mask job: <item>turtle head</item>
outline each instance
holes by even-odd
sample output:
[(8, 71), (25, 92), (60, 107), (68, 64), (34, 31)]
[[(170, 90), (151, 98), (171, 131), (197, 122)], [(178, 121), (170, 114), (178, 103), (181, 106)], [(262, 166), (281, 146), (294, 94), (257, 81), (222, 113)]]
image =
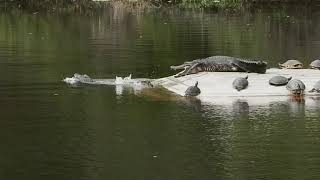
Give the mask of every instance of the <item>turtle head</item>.
[(198, 81), (196, 81), (195, 86), (196, 88), (198, 85)]
[(299, 69), (303, 68), (303, 64), (301, 63), (297, 63), (293, 65), (293, 68), (298, 69)]

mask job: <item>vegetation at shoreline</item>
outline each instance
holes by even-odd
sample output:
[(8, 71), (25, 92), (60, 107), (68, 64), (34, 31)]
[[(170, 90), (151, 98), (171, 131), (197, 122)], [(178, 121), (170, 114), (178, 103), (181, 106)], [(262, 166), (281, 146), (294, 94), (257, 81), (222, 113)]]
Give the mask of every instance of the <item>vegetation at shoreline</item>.
[(219, 9), (226, 9), (233, 8), (231, 9), (239, 8), (243, 6), (243, 2), (240, 0), (181, 0), (181, 1), (179, 4), (180, 7), (189, 8), (195, 8), (193, 7), (200, 8)]
[(213, 9), (234, 10), (239, 9), (245, 7), (254, 7), (274, 5), (282, 5), (280, 4), (293, 5), (302, 4), (307, 5), (315, 2), (311, 0), (302, 1), (296, 0), (275, 0), (271, 1), (267, 0), (94, 0), (96, 1), (90, 0), (0, 0), (0, 7), (9, 8), (16, 8), (28, 10), (45, 10), (49, 11), (70, 10), (76, 10), (80, 11), (93, 10), (103, 7), (110, 4), (113, 6), (117, 6), (117, 4), (127, 4), (128, 7), (133, 8), (150, 8), (171, 7), (190, 8)]
[(86, 11), (84, 10), (95, 9), (102, 7), (106, 3), (99, 2), (95, 2), (91, 0), (0, 0), (0, 7), (7, 9), (17, 8), (20, 9), (36, 11), (40, 10), (49, 11), (71, 10)]

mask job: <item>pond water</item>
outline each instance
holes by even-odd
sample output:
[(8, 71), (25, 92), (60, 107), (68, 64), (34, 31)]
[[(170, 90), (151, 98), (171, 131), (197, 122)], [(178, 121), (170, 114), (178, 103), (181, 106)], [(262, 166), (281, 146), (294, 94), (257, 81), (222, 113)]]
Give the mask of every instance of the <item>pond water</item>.
[(319, 58), (320, 40), (320, 11), (312, 11), (307, 9), (285, 10), (270, 10), (229, 14), (191, 10), (163, 9), (141, 12), (129, 10), (122, 7), (109, 8), (102, 12), (85, 15), (51, 14), (14, 12), (0, 12), (0, 105), (1, 109), (0, 134), (0, 179), (29, 179), (38, 180), (103, 179), (132, 180), (151, 179), (155, 180), (172, 179), (176, 180), (187, 179), (320, 179), (320, 100), (316, 98), (298, 100), (289, 98), (269, 99), (235, 99), (209, 103), (178, 97), (161, 89), (136, 89), (132, 87), (108, 85), (69, 85), (62, 81), (65, 77), (71, 77), (75, 73), (87, 74), (91, 77), (111, 79), (132, 74), (132, 78), (158, 78), (174, 74), (169, 68), (170, 65), (179, 64), (185, 61), (213, 55), (224, 55), (265, 60), (272, 67), (287, 59), (299, 59), (307, 65), (314, 59)]

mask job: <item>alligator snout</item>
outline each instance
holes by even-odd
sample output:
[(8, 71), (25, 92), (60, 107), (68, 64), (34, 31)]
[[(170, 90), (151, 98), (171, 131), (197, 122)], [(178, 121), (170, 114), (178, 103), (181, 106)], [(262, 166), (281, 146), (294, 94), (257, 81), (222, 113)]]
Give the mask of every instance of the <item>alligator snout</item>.
[(189, 66), (187, 65), (183, 65), (185, 64), (181, 65), (175, 66), (170, 66), (170, 69), (175, 70), (180, 70), (185, 69)]

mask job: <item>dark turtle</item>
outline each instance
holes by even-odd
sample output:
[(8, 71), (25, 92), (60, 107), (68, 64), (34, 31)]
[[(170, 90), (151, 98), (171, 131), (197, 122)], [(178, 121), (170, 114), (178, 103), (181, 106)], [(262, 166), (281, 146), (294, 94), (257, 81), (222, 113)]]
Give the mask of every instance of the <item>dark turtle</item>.
[(196, 96), (200, 94), (201, 92), (201, 90), (197, 87), (198, 85), (198, 81), (197, 81), (194, 86), (192, 86), (188, 87), (186, 91), (185, 92), (185, 96)]
[(288, 91), (289, 90), (293, 95), (299, 95), (303, 94), (303, 93), (305, 89), (305, 84), (300, 80), (296, 79), (292, 79), (287, 83), (286, 87)]
[(310, 68), (313, 69), (320, 69), (320, 60), (318, 59), (316, 60), (314, 60), (314, 61), (310, 63)]
[(282, 64), (280, 62), (279, 64), (280, 68), (289, 69), (302, 69), (303, 67), (303, 65), (300, 61), (296, 60), (287, 60), (286, 62)]
[(308, 92), (315, 92), (320, 93), (320, 81), (318, 81), (314, 84), (313, 88)]
[(239, 77), (234, 80), (232, 84), (234, 89), (238, 90), (239, 91), (244, 89), (247, 88), (247, 87), (249, 83), (247, 79), (248, 79), (248, 76), (244, 77), (243, 79), (243, 77)]
[(283, 76), (276, 76), (272, 77), (269, 81), (269, 84), (275, 86), (282, 86), (287, 84), (288, 82), (289, 81), (293, 78), (291, 77), (287, 78)]

